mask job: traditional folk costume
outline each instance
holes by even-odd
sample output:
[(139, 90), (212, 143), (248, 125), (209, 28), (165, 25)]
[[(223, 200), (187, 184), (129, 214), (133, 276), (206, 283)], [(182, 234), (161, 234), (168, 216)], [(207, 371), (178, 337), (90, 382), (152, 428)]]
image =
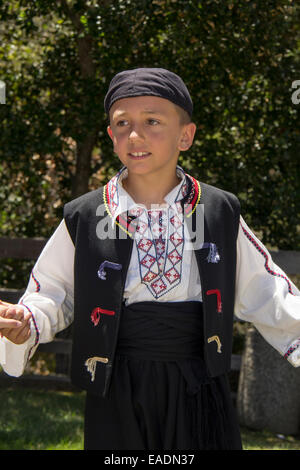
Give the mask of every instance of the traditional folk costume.
[[(232, 404), (226, 373), (230, 370), (233, 312), (241, 319), (253, 322), (266, 339), (295, 366), (300, 366), (299, 291), (281, 270), (273, 263), (267, 250), (249, 229), (239, 213), (239, 204), (234, 196), (197, 181), (178, 167), (176, 172), (182, 181), (166, 197), (166, 206), (149, 210), (133, 201), (121, 185), (127, 171), (124, 167), (105, 187), (90, 193), (66, 205), (64, 219), (44, 249), (32, 272), (28, 287), (20, 303), (32, 313), (32, 336), (25, 345), (15, 345), (4, 338), (2, 342), (2, 365), (9, 375), (19, 376), (39, 343), (50, 341), (56, 333), (66, 327), (74, 320), (74, 333), (72, 363), (72, 381), (87, 391), (85, 433), (85, 448), (110, 450), (133, 449), (237, 449), (241, 446), (237, 421)], [(199, 204), (204, 204), (204, 242), (195, 250), (185, 249), (190, 218), (195, 220)], [(115, 231), (116, 237), (99, 239), (101, 224), (111, 234)]]
[[(274, 264), (267, 250), (249, 229), (241, 216), (238, 200), (231, 194), (200, 182), (177, 167), (180, 182), (165, 198), (166, 204), (149, 210), (133, 201), (122, 185), (128, 170), (124, 167), (104, 187), (80, 197), (65, 206), (64, 219), (45, 247), (32, 271), (28, 287), (20, 303), (32, 313), (32, 335), (24, 345), (15, 345), (4, 338), (0, 343), (0, 361), (7, 374), (21, 376), (27, 361), (40, 343), (51, 341), (56, 333), (74, 322), (71, 375), (73, 383), (87, 391), (85, 423), (85, 449), (136, 450), (241, 449), (241, 443), (235, 411), (232, 405), (227, 376), (231, 359), (233, 315), (253, 323), (269, 343), (295, 366), (300, 366), (300, 293), (279, 267)], [(172, 100), (174, 90), (163, 88), (157, 95)], [(124, 90), (117, 87), (110, 97), (119, 99)], [(142, 82), (132, 93), (146, 94)]]

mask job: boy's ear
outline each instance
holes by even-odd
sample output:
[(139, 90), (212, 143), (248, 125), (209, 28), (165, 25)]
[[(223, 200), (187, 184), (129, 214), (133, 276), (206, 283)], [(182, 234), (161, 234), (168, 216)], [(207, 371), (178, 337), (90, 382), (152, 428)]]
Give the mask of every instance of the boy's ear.
[(191, 123), (184, 125), (183, 131), (179, 142), (178, 148), (180, 151), (184, 151), (188, 150), (191, 146), (193, 142), (196, 130), (196, 126), (195, 124), (191, 122)]
[(107, 132), (109, 136), (111, 139), (112, 141), (113, 139), (113, 134), (112, 130), (110, 126), (107, 127)]

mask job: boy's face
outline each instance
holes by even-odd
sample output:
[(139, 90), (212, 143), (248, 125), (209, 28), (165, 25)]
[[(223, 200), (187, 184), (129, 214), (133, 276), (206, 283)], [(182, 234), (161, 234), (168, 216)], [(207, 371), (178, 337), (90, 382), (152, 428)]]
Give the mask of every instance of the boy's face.
[(129, 174), (143, 175), (150, 174), (168, 174), (169, 170), (174, 173), (180, 151), (187, 150), (192, 144), (196, 128), (195, 123), (181, 124), (180, 117), (175, 105), (171, 102), (160, 97), (143, 96), (137, 97), (120, 99), (113, 104), (110, 111), (110, 125), (107, 130), (114, 144), (114, 150), (123, 164), (128, 168)]

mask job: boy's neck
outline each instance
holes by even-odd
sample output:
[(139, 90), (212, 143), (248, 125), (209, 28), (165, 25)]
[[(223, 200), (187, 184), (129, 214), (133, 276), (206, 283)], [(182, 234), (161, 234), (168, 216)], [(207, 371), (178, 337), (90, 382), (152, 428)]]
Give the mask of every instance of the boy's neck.
[(176, 169), (174, 173), (165, 178), (150, 177), (152, 175), (132, 175), (128, 173), (128, 176), (122, 180), (122, 185), (136, 203), (145, 205), (149, 210), (152, 205), (161, 205), (165, 203), (164, 197), (176, 186), (180, 183), (181, 179), (177, 176)]

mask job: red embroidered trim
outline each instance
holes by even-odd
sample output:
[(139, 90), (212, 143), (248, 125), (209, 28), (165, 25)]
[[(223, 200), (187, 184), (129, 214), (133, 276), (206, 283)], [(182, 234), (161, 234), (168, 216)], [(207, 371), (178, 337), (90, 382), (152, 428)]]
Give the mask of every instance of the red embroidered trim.
[(117, 216), (116, 220), (119, 224), (123, 226), (127, 232), (133, 233), (135, 232), (135, 228), (131, 222), (132, 222), (132, 219), (125, 218), (121, 213), (119, 216)]
[(205, 293), (208, 295), (210, 295), (215, 294), (217, 297), (217, 310), (220, 314), (222, 311), (222, 305), (221, 298), (221, 294), (219, 289), (212, 289), (214, 290), (209, 290)]
[(115, 315), (115, 311), (103, 309), (99, 307), (95, 307), (97, 308), (94, 308), (91, 315), (91, 319), (95, 327), (96, 326), (97, 326), (100, 320), (101, 314), (111, 315), (111, 316)]
[(288, 358), (294, 351), (300, 347), (300, 340), (299, 338), (296, 342), (295, 341), (291, 347), (290, 345), (290, 347), (284, 355), (284, 359), (288, 359)]
[[(188, 215), (195, 210), (195, 206), (199, 203), (201, 191), (198, 181), (192, 176), (186, 173), (186, 177), (190, 179), (192, 187), (191, 190), (190, 195), (188, 199), (185, 204), (185, 214)], [(116, 221), (127, 231), (129, 230), (130, 233), (133, 233), (136, 229), (130, 225), (131, 220), (129, 219), (121, 215), (116, 218)], [(105, 195), (104, 199), (106, 200), (111, 215), (113, 215), (114, 210), (112, 206), (114, 204), (110, 197), (109, 189), (111, 180), (105, 186), (104, 191)], [(115, 179), (121, 171), (114, 177)]]
[(36, 278), (33, 273), (33, 272), (32, 270), (31, 275), (36, 285), (36, 292), (39, 292), (41, 287), (40, 284)]
[(24, 306), (30, 313), (31, 314), (31, 318), (33, 322), (35, 328), (36, 334), (35, 342), (33, 346), (30, 350), (28, 357), (30, 356), (31, 349), (38, 343), (40, 335), (35, 318), (30, 308), (25, 304), (24, 304), (22, 300), (21, 299), (20, 305)]
[(254, 246), (261, 255), (265, 258), (265, 262), (264, 266), (267, 272), (272, 275), (276, 277), (279, 277), (283, 279), (287, 282), (288, 286), (288, 290), (290, 294), (294, 295), (296, 294), (293, 294), (291, 285), (289, 279), (285, 276), (279, 273), (277, 273), (270, 268), (268, 264), (269, 259), (267, 254), (260, 246), (256, 241), (247, 231), (243, 226), (241, 223), (240, 224), (242, 228), (243, 232), (248, 239)]
[(198, 183), (196, 179), (190, 175), (186, 174), (187, 177), (191, 180), (192, 184), (191, 193), (189, 198), (185, 204), (185, 214), (187, 215), (191, 212), (192, 212), (195, 206), (198, 202), (199, 196), (199, 188)]

